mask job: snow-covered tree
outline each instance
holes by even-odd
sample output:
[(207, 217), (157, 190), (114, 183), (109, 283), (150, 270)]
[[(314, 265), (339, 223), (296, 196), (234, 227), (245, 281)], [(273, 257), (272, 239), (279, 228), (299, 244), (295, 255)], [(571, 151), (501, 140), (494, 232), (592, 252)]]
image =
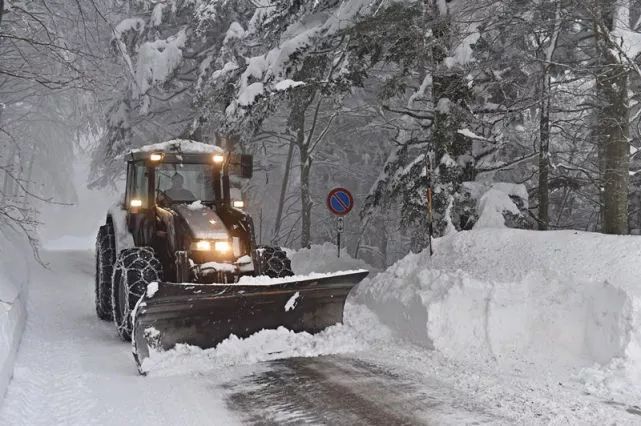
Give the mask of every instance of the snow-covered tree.
[(73, 159), (73, 144), (79, 141), (81, 135), (95, 135), (98, 131), (101, 112), (101, 95), (112, 80), (109, 73), (114, 69), (104, 65), (102, 34), (109, 27), (103, 17), (112, 4), (107, 2), (99, 7), (91, 2), (41, 1), (5, 1), (0, 36), (0, 150), (0, 226), (17, 226), (27, 233), (35, 245), (34, 229), (37, 222), (37, 200), (48, 201), (61, 198), (67, 200), (73, 196), (69, 190), (70, 167), (66, 167)]
[[(366, 229), (374, 224), (400, 228), (405, 235), (394, 242), (420, 249), (427, 243), (427, 169), (432, 168), (434, 230), (438, 235), (475, 226), (487, 204), (486, 192), (504, 191), (494, 208), (503, 209), (508, 225), (542, 228), (575, 227), (612, 231), (610, 216), (617, 218), (617, 233), (633, 210), (623, 206), (628, 172), (621, 143), (612, 144), (597, 136), (617, 133), (594, 122), (616, 124), (619, 136), (626, 134), (627, 122), (636, 120), (633, 94), (622, 96), (624, 74), (627, 87), (637, 83), (628, 76), (637, 72), (635, 10), (628, 2), (544, 0), (498, 2), (343, 0), (312, 1), (264, 0), (245, 2), (200, 0), (159, 2), (139, 0), (127, 2), (128, 13), (112, 30), (112, 52), (123, 67), (120, 95), (111, 105), (103, 138), (95, 157), (98, 183), (105, 183), (122, 169), (115, 157), (128, 147), (181, 136), (224, 144), (228, 149), (252, 153), (257, 157), (257, 177), (250, 185), (267, 238), (275, 243), (308, 245), (314, 241), (331, 237), (333, 225), (322, 203), (329, 183), (346, 181), (358, 188), (362, 211), (357, 247), (368, 238)], [(618, 91), (621, 109), (605, 108), (616, 103), (604, 86)], [(371, 136), (364, 138), (344, 137), (357, 129)], [(355, 170), (354, 176), (341, 175), (342, 165)], [(616, 162), (606, 153), (618, 152)]]

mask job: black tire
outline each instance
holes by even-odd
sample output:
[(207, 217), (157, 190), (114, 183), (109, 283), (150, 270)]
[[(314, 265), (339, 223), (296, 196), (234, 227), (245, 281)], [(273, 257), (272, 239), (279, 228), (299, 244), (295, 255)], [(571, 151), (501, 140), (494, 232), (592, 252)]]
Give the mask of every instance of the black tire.
[(274, 278), (279, 278), (288, 277), (294, 275), (291, 265), (291, 261), (287, 256), (284, 250), (279, 247), (259, 246), (256, 251), (256, 255), (258, 268), (258, 275), (265, 275)]
[(132, 323), (131, 313), (146, 290), (148, 284), (162, 280), (163, 273), (162, 265), (151, 248), (147, 247), (123, 249), (118, 256), (113, 271), (112, 303), (113, 311), (113, 320), (120, 337), (125, 341), (131, 341)]
[(95, 302), (96, 312), (99, 319), (108, 321), (112, 319), (112, 294), (112, 279), (113, 267), (115, 260), (115, 241), (113, 225), (109, 223), (100, 227), (97, 235), (95, 253), (96, 264), (95, 279)]

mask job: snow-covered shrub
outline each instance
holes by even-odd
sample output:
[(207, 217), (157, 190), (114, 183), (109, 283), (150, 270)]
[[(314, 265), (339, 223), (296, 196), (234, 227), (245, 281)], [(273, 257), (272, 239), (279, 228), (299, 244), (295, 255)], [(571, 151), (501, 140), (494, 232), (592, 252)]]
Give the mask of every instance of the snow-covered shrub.
[(473, 225), (473, 229), (488, 228), (499, 228), (506, 227), (513, 228), (530, 229), (532, 225), (528, 215), (528, 194), (524, 185), (497, 182), (496, 183), (465, 182), (464, 187), (470, 198), (474, 200), (476, 204), (475, 213), (475, 219)]

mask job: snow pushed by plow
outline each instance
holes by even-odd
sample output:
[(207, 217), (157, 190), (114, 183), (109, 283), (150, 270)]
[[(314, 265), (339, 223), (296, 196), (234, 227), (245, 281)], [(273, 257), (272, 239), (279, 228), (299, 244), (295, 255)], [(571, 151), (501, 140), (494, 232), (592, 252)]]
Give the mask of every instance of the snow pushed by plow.
[(641, 241), (635, 237), (619, 237), (569, 231), (545, 232), (490, 229), (453, 234), (437, 241), (435, 257), (431, 258), (425, 253), (409, 255), (378, 276), (363, 282), (358, 290), (358, 298), (374, 309), (384, 323), (392, 328), (395, 334), (421, 346), (436, 350), (451, 359), (467, 363), (488, 364), (509, 370), (540, 369), (547, 372), (576, 371), (591, 391), (601, 390), (604, 395), (621, 390), (621, 398), (628, 397), (633, 386), (635, 395), (641, 395), (641, 386), (633, 384), (641, 379), (641, 292), (638, 281), (641, 258)]
[[(332, 326), (317, 334), (302, 332), (296, 333), (283, 327), (273, 330), (263, 330), (243, 339), (232, 335), (214, 348), (206, 349), (183, 344), (166, 351), (150, 351), (150, 356), (141, 364), (141, 370), (151, 376), (168, 376), (202, 372), (219, 369), (223, 366), (254, 364), (259, 362), (296, 357), (315, 357), (323, 355), (352, 353), (366, 350), (376, 343), (390, 337), (389, 330), (378, 321), (376, 315), (363, 305), (351, 303), (348, 298), (344, 313), (344, 323)], [(361, 260), (355, 259), (343, 251), (341, 259), (336, 257), (336, 246), (330, 243), (299, 250), (287, 250), (295, 276), (288, 278), (273, 279), (266, 277), (244, 277), (238, 284), (267, 285), (279, 282), (298, 281), (304, 278), (323, 278), (335, 274), (360, 272), (371, 267)], [(297, 291), (281, 308), (286, 312), (296, 310), (302, 295)]]
[(167, 376), (198, 373), (221, 369), (222, 367), (248, 364), (279, 359), (297, 357), (314, 357), (322, 355), (350, 353), (368, 349), (371, 343), (388, 336), (389, 332), (383, 325), (371, 326), (378, 323), (374, 314), (362, 305), (348, 304), (345, 309), (346, 322), (331, 327), (315, 335), (304, 332), (296, 333), (281, 327), (275, 330), (263, 330), (245, 339), (240, 339), (233, 335), (212, 349), (204, 349), (188, 345), (177, 345), (174, 349), (166, 351), (150, 351), (150, 356), (142, 363), (142, 370), (151, 376)]

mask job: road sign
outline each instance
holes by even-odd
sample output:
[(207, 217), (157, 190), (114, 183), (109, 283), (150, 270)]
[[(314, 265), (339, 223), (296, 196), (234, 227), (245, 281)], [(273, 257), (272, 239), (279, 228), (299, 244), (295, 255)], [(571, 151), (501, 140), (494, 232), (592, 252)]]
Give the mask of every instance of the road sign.
[(336, 188), (329, 192), (326, 202), (328, 209), (334, 214), (338, 216), (344, 216), (348, 214), (352, 209), (354, 205), (352, 194), (346, 189), (342, 188)]
[(347, 189), (341, 188), (336, 188), (331, 190), (327, 197), (326, 203), (328, 208), (334, 215), (338, 216), (337, 221), (337, 239), (338, 257), (340, 257), (341, 245), (341, 235), (344, 230), (344, 225), (343, 216), (347, 215), (352, 209), (354, 205), (354, 201), (352, 195)]

